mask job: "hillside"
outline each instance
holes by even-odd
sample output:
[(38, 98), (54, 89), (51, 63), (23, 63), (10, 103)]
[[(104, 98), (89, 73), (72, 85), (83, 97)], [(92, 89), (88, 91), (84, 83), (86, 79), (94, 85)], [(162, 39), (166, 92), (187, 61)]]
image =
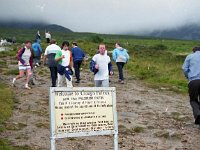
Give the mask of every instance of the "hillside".
[(200, 40), (200, 25), (188, 25), (180, 27), (179, 27), (172, 29), (159, 31), (155, 31), (149, 34), (146, 35), (154, 37), (169, 38), (174, 39), (191, 40)]
[(69, 32), (73, 32), (73, 31), (69, 29), (59, 25), (55, 24), (50, 24), (39, 22), (18, 22), (12, 21), (14, 22), (0, 22), (0, 28), (8, 28), (23, 29), (31, 29), (42, 30), (57, 31)]
[[(56, 40), (59, 46), (66, 38), (70, 43), (75, 40), (77, 41), (79, 46), (88, 54), (89, 58), (96, 54), (96, 50), (100, 42), (105, 43), (109, 56), (116, 42), (119, 42), (127, 49), (130, 56), (130, 60), (124, 68), (125, 84), (118, 84), (118, 74), (116, 65), (113, 61), (114, 75), (110, 77), (110, 86), (117, 88), (117, 94), (116, 98), (118, 115), (119, 131), (119, 149), (124, 150), (138, 149), (141, 150), (153, 150), (157, 149), (168, 150), (180, 149), (195, 150), (200, 149), (199, 138), (199, 128), (194, 126), (192, 113), (188, 98), (187, 91), (187, 81), (182, 73), (181, 66), (187, 54), (191, 52), (192, 48), (200, 43), (196, 41), (188, 41), (147, 38), (140, 38), (135, 36), (109, 35), (86, 33), (79, 33), (73, 32), (67, 33), (60, 31), (51, 33)], [(46, 150), (50, 149), (49, 114), (48, 90), (51, 83), (49, 67), (43, 66), (37, 67), (37, 79), (35, 85), (31, 85), (32, 89), (28, 90), (24, 89), (25, 78), (19, 79), (15, 87), (10, 86), (13, 77), (18, 74), (18, 70), (16, 54), (22, 43), (27, 39), (33, 38), (37, 30), (33, 29), (6, 29), (0, 28), (0, 36), (11, 37), (16, 35), (17, 43), (9, 47), (14, 50), (0, 52), (0, 82), (7, 84), (7, 87), (1, 88), (0, 101), (4, 102), (9, 98), (3, 90), (3, 88), (13, 92), (15, 99), (7, 104), (10, 109), (10, 115), (7, 115), (0, 124), (1, 128), (0, 135), (0, 150)], [(113, 140), (112, 136), (86, 137), (61, 139), (57, 141), (57, 146), (59, 150), (68, 149), (79, 150), (96, 149), (94, 150), (107, 149), (113, 149)], [(89, 70), (89, 59), (86, 64), (86, 66), (82, 66), (81, 76), (81, 80), (80, 84), (76, 84), (73, 79), (74, 87), (94, 87), (93, 75)], [(47, 44), (43, 36), (41, 42), (42, 49), (46, 49)], [(0, 110), (4, 110), (6, 105), (0, 105)], [(5, 148), (12, 146), (16, 148)], [(0, 113), (2, 117), (4, 113)]]

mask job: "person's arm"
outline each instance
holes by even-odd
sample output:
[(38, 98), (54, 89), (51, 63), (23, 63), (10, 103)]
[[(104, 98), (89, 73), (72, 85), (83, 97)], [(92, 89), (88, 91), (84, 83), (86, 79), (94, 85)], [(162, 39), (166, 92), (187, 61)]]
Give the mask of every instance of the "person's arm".
[(64, 58), (64, 54), (63, 56), (61, 51), (59, 51), (56, 53), (55, 60), (57, 62), (58, 62)]
[(46, 63), (47, 54), (46, 56), (44, 53), (43, 61), (43, 65), (47, 64)]
[(130, 58), (128, 53), (126, 49), (125, 48), (126, 56), (127, 61), (125, 62), (128, 62), (129, 58)]
[(33, 51), (31, 51), (31, 55), (29, 61), (29, 63), (31, 67), (32, 70), (33, 68)]
[(109, 56), (109, 61), (108, 65), (109, 75), (113, 75), (113, 71), (112, 64)]
[(71, 51), (70, 54), (70, 63), (69, 64), (70, 68), (73, 68), (73, 59)]
[(25, 62), (22, 58), (22, 56), (25, 50), (25, 48), (21, 48), (18, 52), (17, 57), (20, 62), (24, 65), (26, 65)]
[(41, 47), (41, 45), (39, 45), (39, 46), (40, 53), (44, 52), (43, 51)]
[(116, 61), (117, 55), (116, 54), (116, 50), (114, 49), (112, 53), (112, 57), (114, 61)]
[(97, 65), (95, 61), (96, 60), (95, 57), (96, 59), (95, 55), (90, 62), (90, 69), (95, 75), (98, 71), (98, 69)]
[(48, 52), (47, 54), (48, 49), (46, 48), (44, 55), (43, 61), (43, 65), (47, 64), (46, 63), (47, 56)]
[(189, 56), (187, 56), (184, 62), (182, 67), (183, 71), (184, 74), (187, 79), (188, 79), (189, 68), (190, 60)]
[(86, 61), (85, 54), (82, 50), (83, 63), (83, 65), (86, 65)]

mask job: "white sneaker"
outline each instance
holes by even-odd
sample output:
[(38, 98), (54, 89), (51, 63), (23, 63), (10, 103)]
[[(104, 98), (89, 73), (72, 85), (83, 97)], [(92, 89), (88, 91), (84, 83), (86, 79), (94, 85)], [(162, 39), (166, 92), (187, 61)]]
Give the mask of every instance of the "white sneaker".
[(27, 85), (29, 84), (25, 84), (25, 88), (30, 90), (31, 88)]
[(13, 78), (12, 85), (15, 86), (15, 84), (16, 78)]

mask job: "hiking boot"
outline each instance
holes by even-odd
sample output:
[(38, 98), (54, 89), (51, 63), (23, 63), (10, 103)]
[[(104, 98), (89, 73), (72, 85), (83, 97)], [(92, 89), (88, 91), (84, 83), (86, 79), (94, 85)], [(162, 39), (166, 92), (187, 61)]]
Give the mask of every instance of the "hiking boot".
[(13, 78), (12, 85), (14, 88), (15, 84), (16, 78)]
[(25, 84), (25, 88), (30, 90), (31, 88), (27, 85), (29, 84)]

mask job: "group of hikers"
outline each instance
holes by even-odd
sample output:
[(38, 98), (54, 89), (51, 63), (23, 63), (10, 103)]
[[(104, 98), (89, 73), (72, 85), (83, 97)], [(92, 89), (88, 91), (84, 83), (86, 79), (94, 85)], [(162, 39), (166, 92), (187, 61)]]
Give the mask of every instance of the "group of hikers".
[[(52, 39), (47, 33), (46, 39), (49, 44), (46, 48), (44, 54), (43, 61), (43, 65), (47, 64), (50, 70), (52, 85), (52, 87), (62, 87), (65, 79), (67, 87), (73, 87), (72, 80), (74, 71), (75, 73), (76, 83), (80, 83), (81, 78), (80, 75), (80, 69), (81, 65), (86, 63), (85, 54), (82, 49), (78, 46), (77, 42), (72, 42), (72, 49), (68, 41), (64, 41), (60, 47), (57, 45), (56, 40)], [(195, 124), (200, 125), (200, 68), (200, 47), (195, 47), (192, 49), (193, 53), (187, 56), (182, 67), (184, 74), (189, 81), (188, 88), (189, 95), (190, 99), (190, 103), (193, 111), (193, 115), (195, 120)], [(34, 44), (30, 41), (25, 41), (25, 46), (18, 51), (17, 56), (18, 60), (19, 74), (13, 79), (12, 84), (14, 85), (18, 79), (23, 77), (26, 72), (27, 77), (25, 85), (25, 89), (31, 89), (29, 85), (30, 83), (34, 84), (34, 80), (36, 75), (35, 68), (40, 65), (41, 65), (41, 61), (40, 61), (43, 51), (40, 45), (40, 36), (38, 31)], [(91, 70), (94, 74), (94, 83), (96, 87), (109, 87), (109, 76), (113, 76), (113, 72), (111, 60), (106, 49), (106, 45), (102, 43), (103, 44), (99, 44), (98, 49), (95, 54), (92, 58), (89, 64)], [(124, 65), (129, 61), (129, 56), (126, 49), (121, 46), (120, 43), (116, 43), (115, 48), (112, 52), (112, 57), (117, 66), (119, 74), (119, 83), (124, 84), (124, 78), (123, 71)]]
[[(49, 45), (51, 38), (51, 36), (50, 31), (47, 31), (47, 33), (45, 29), (45, 34), (46, 41)], [(41, 39), (40, 31), (38, 30), (35, 37), (35, 40), (40, 43)]]
[[(86, 56), (83, 50), (78, 46), (77, 42), (72, 42), (72, 47), (70, 47), (70, 43), (64, 40), (60, 48), (55, 39), (51, 39), (49, 45), (45, 48), (42, 64), (41, 62), (41, 58), (43, 51), (40, 45), (40, 40), (36, 39), (32, 45), (32, 41), (26, 41), (25, 46), (18, 51), (17, 56), (18, 60), (19, 74), (15, 78), (14, 77), (12, 83), (14, 87), (17, 79), (24, 77), (25, 72), (27, 77), (25, 85), (25, 89), (31, 89), (30, 84), (35, 84), (36, 74), (36, 68), (41, 65), (48, 65), (50, 71), (51, 77), (52, 87), (63, 87), (64, 80), (66, 81), (67, 87), (73, 87), (72, 80), (74, 73), (76, 78), (75, 83), (79, 84), (81, 79), (80, 75), (80, 71), (81, 65), (86, 63)], [(98, 49), (95, 53), (96, 53), (92, 58), (89, 64), (91, 70), (94, 74), (94, 83), (96, 87), (109, 87), (109, 76), (113, 75), (112, 63), (109, 55), (107, 54), (106, 45), (102, 43), (103, 44), (99, 44)], [(115, 48), (112, 52), (112, 58), (116, 63), (119, 73), (119, 83), (124, 84), (124, 80), (123, 71), (124, 65), (129, 61), (129, 56), (126, 49), (122, 48), (120, 44), (116, 42)]]

